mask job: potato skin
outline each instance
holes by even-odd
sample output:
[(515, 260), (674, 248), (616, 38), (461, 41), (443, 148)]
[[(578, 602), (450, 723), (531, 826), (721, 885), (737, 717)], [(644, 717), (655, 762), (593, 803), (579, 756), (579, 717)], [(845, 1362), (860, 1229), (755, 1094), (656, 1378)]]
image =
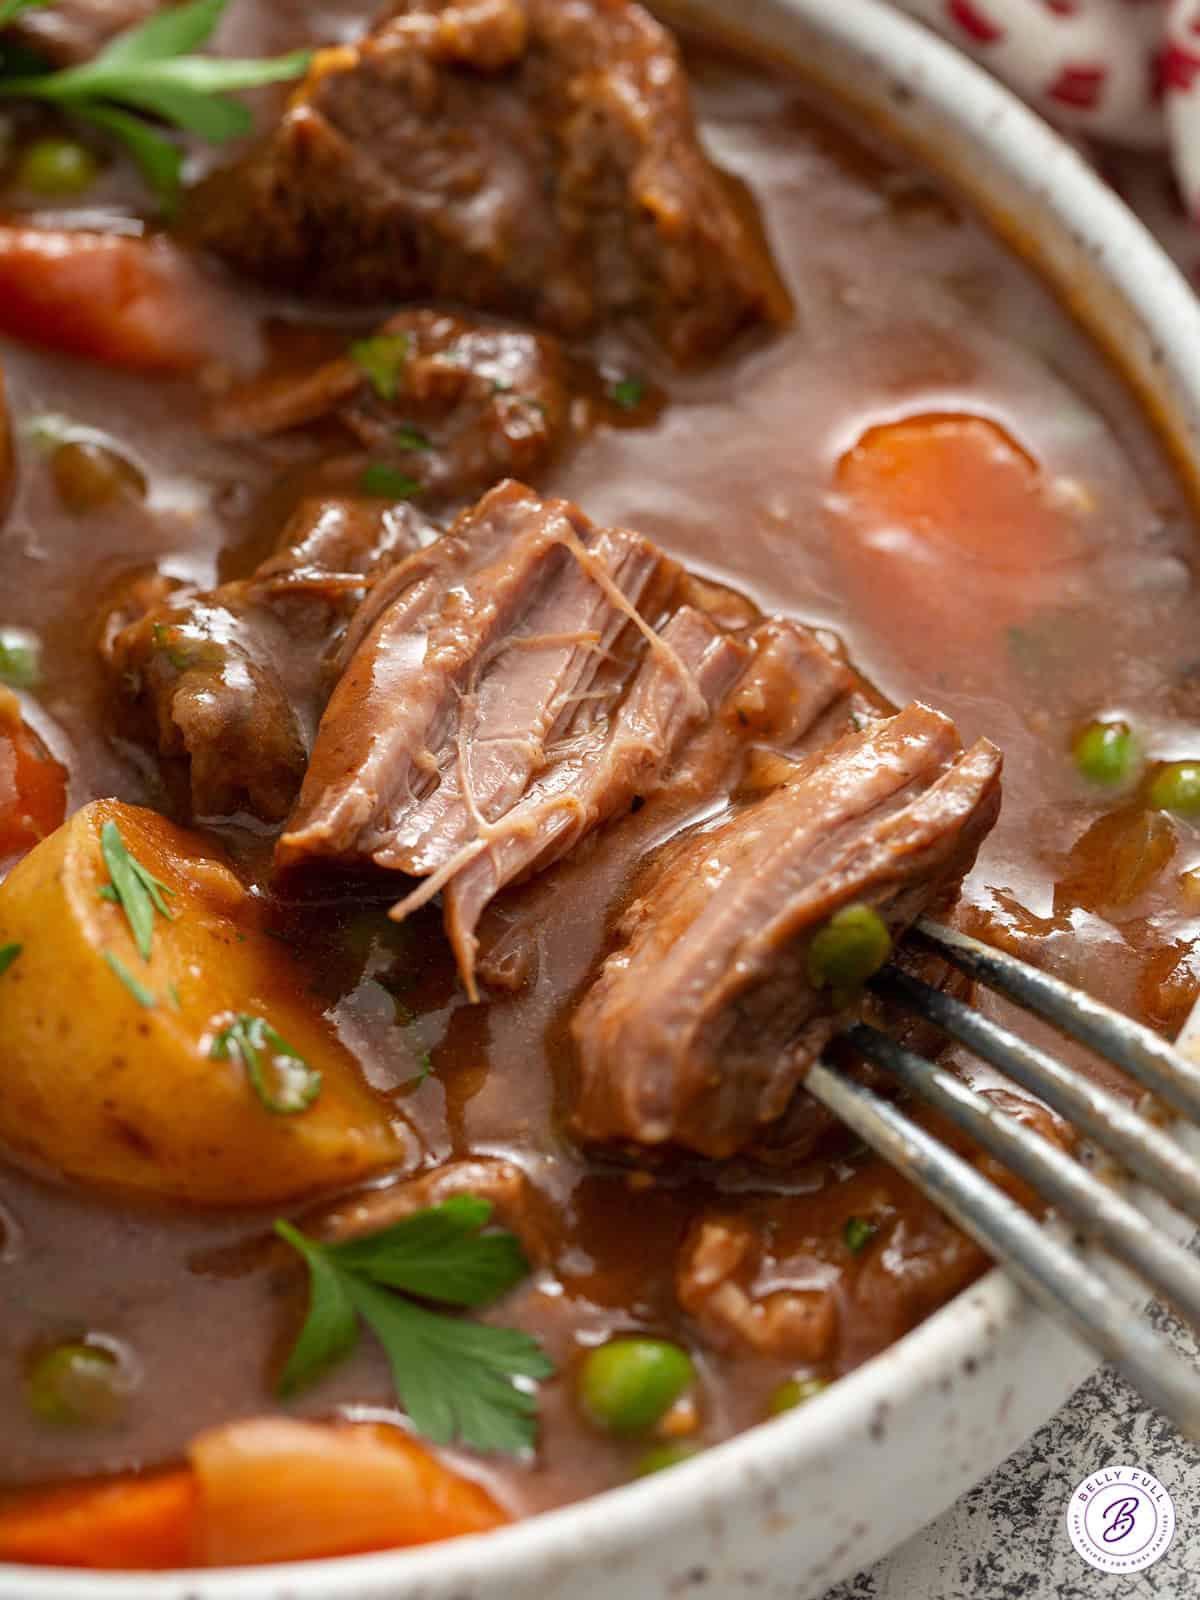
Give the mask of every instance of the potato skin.
[[(84, 807), (26, 856), (0, 887), (0, 947), (19, 943), (22, 952), (0, 978), (0, 1143), (17, 1159), (81, 1181), (209, 1206), (248, 1206), (279, 1202), (342, 1185), (403, 1156), (404, 1144), (385, 1103), (366, 1085), (355, 1062), (305, 995), (305, 981), (284, 948), (257, 927), (252, 902), (234, 874), (204, 842), (150, 811), (102, 799)], [(229, 1061), (211, 1058), (214, 1036), (237, 1011), (262, 1016), (322, 1075), (321, 1094), (310, 1108), (293, 1116), (271, 1114), (253, 1091), (235, 1051)], [(129, 852), (173, 891), (171, 922), (156, 916), (151, 960), (141, 960), (122, 907), (99, 896), (110, 877), (101, 852), (101, 829), (115, 820)], [(109, 953), (157, 997), (153, 1008), (142, 1007), (105, 960)]]

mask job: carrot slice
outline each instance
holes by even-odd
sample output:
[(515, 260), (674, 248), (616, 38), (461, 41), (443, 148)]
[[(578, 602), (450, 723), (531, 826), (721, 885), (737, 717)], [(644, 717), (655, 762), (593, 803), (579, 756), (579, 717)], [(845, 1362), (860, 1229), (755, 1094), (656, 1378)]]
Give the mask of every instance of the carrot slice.
[(187, 373), (211, 355), (217, 325), (208, 314), (214, 291), (182, 251), (166, 239), (0, 224), (0, 333), (108, 365), (146, 371)]
[(1085, 533), (1075, 515), (1058, 500), (1042, 467), (1001, 427), (986, 418), (965, 414), (929, 413), (869, 429), (839, 461), (835, 477), (839, 525), (833, 546), (855, 613), (884, 621), (888, 635), (903, 635), (905, 654), (918, 663), (942, 658), (946, 647), (970, 647), (982, 659), (1005, 632), (1052, 600), (1063, 569), (1085, 551)]
[(260, 1418), (231, 1423), (206, 1432), (194, 1440), (189, 1454), (201, 1488), (197, 1551), (203, 1564), (251, 1564), (332, 1556), (418, 1544), (491, 1529), (510, 1520), (482, 1487), (447, 1467), (397, 1428), (373, 1424), (326, 1425), (279, 1418)]
[(0, 859), (30, 849), (59, 826), (65, 814), (67, 773), (63, 766), (50, 756), (36, 736), (21, 719), (18, 700), (11, 692), (0, 687)]
[(190, 1565), (197, 1496), (194, 1474), (183, 1470), (146, 1478), (113, 1480), (100, 1484), (26, 1493), (0, 1504), (0, 1562), (103, 1569), (160, 1570)]

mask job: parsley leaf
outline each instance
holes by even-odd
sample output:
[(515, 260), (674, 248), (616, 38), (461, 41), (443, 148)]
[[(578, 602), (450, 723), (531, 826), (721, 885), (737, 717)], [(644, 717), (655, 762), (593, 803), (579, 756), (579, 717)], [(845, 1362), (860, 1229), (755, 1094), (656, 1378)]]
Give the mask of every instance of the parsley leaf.
[(857, 1254), (862, 1252), (878, 1232), (878, 1225), (866, 1218), (851, 1215), (845, 1222), (843, 1230), (843, 1239), (846, 1246), (852, 1253)]
[(364, 469), (360, 479), (360, 486), (364, 493), (395, 501), (410, 499), (421, 490), (422, 484), (416, 479), (385, 463), (371, 463)]
[(217, 1036), (209, 1050), (210, 1060), (229, 1060), (235, 1057), (242, 1062), (247, 1079), (264, 1108), (273, 1115), (295, 1115), (308, 1109), (320, 1095), (323, 1077), (262, 1017), (239, 1013)]
[(101, 852), (111, 877), (112, 896), (101, 890), (102, 897), (115, 899), (124, 911), (142, 959), (148, 961), (151, 954), (155, 911), (169, 921), (174, 917), (162, 896), (176, 893), (159, 880), (128, 851), (116, 823), (111, 819), (105, 823), (101, 832)]
[(421, 1211), (371, 1236), (338, 1244), (323, 1244), (301, 1235), (286, 1222), (277, 1222), (275, 1231), (303, 1256), (310, 1270), (309, 1313), (279, 1381), (279, 1393), (290, 1396), (347, 1353), (357, 1339), (358, 1318), (367, 1323), (388, 1356), (396, 1392), (418, 1432), (437, 1443), (458, 1441), (484, 1452), (517, 1453), (532, 1446), (536, 1435), (536, 1399), (528, 1385), (552, 1374), (554, 1368), (535, 1340), (524, 1332), (451, 1317), (404, 1297), (407, 1293), (454, 1306), (480, 1306), (498, 1297), (523, 1277), (529, 1267), (515, 1237), (507, 1232), (483, 1233), (493, 1211), (489, 1201), (465, 1194)]
[[(216, 144), (249, 132), (253, 121), (249, 108), (227, 96), (237, 91), (296, 78), (308, 69), (311, 51), (299, 51), (271, 60), (223, 59), (189, 54), (211, 36), (229, 0), (189, 0), (118, 34), (90, 60), (58, 70), (0, 77), (0, 96), (48, 101), (105, 130), (125, 144), (162, 200), (170, 206), (177, 199), (182, 156), (172, 143), (141, 118), (147, 116)], [(0, 27), (13, 19), (24, 7), (0, 3)]]
[(357, 1343), (359, 1327), (356, 1309), (345, 1289), (339, 1271), (326, 1257), (327, 1248), (310, 1240), (284, 1220), (275, 1224), (275, 1232), (302, 1255), (309, 1268), (309, 1309), (305, 1323), (278, 1381), (278, 1393), (285, 1399), (315, 1381), (326, 1369), (347, 1356)]
[(427, 452), (434, 448), (432, 441), (424, 431), (411, 424), (404, 424), (395, 431), (394, 438), (398, 448), (407, 451)]
[(36, 686), (41, 676), (39, 643), (35, 636), (17, 628), (0, 627), (0, 682), (14, 688), (29, 689)]
[(153, 992), (134, 977), (120, 960), (111, 951), (104, 951), (104, 959), (106, 963), (139, 1005), (146, 1009), (154, 1009), (157, 1005), (157, 1000)]
[(631, 376), (615, 382), (610, 386), (609, 397), (616, 406), (626, 412), (636, 411), (641, 405), (645, 397), (647, 385), (642, 378)]
[(379, 334), (351, 343), (348, 351), (349, 357), (370, 381), (378, 397), (389, 402), (396, 398), (409, 353), (410, 341), (408, 333), (394, 334)]
[(0, 947), (0, 976), (2, 976), (21, 954), (23, 949), (22, 945), (18, 943), (11, 943)]

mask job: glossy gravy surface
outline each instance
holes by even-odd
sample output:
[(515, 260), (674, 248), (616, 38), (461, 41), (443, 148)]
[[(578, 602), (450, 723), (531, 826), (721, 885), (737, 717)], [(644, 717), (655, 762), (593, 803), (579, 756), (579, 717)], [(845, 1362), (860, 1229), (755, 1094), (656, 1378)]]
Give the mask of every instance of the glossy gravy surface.
[[(625, 522), (772, 609), (837, 630), (860, 667), (897, 703), (920, 696), (950, 712), (967, 741), (986, 734), (1006, 752), (1004, 810), (965, 889), (962, 917), (1166, 1030), (1179, 1026), (1196, 990), (1192, 945), (1200, 912), (1185, 875), (1200, 862), (1200, 834), (1173, 818), (1167, 865), (1113, 884), (1111, 864), (1129, 804), (1086, 785), (1070, 760), (1071, 737), (1094, 716), (1121, 715), (1137, 727), (1153, 760), (1200, 755), (1200, 670), (1193, 524), (1156, 443), (1123, 386), (1040, 284), (933, 181), (854, 137), (803, 88), (754, 64), (698, 48), (690, 54), (702, 125), (715, 158), (752, 188), (797, 310), (791, 330), (747, 341), (702, 374), (683, 376), (616, 338), (590, 352), (612, 374), (636, 370), (662, 389), (666, 404), (650, 425), (597, 427), (545, 484), (578, 500), (595, 520)], [(467, 1153), (505, 1153), (522, 1164), (558, 1205), (554, 1259), (503, 1305), (501, 1320), (536, 1331), (565, 1372), (575, 1352), (619, 1329), (683, 1330), (672, 1278), (685, 1225), (709, 1191), (704, 1180), (667, 1171), (648, 1181), (584, 1160), (556, 1128), (554, 1096), (570, 999), (595, 964), (624, 883), (567, 863), (531, 985), (518, 995), (467, 1006), (433, 912), (398, 930), (385, 920), (386, 900), (272, 909), (342, 1037), (409, 1120), (413, 1168)], [(72, 1191), (4, 1167), (0, 1174), (0, 1486), (151, 1466), (174, 1459), (205, 1424), (272, 1409), (271, 1378), (295, 1328), (304, 1290), (292, 1263), (263, 1242), (271, 1216), (172, 1214)], [(16, 420), (57, 411), (110, 436), (151, 485), (144, 509), (65, 516), (33, 447), (23, 439), (19, 494), (0, 539), (2, 619), (40, 632), (48, 671), (38, 728), (71, 773), (71, 804), (110, 794), (153, 805), (158, 792), (148, 760), (116, 732), (95, 654), (103, 596), (140, 568), (204, 582), (249, 570), (275, 536), (278, 457), (265, 448), (214, 443), (201, 426), (206, 396), (183, 383), (150, 383), (9, 346), (3, 353)], [(998, 423), (1035, 464), (1062, 538), (1046, 560), (1028, 561), (1016, 528), (979, 546), (942, 544), (855, 509), (838, 480), (838, 461), (871, 426), (928, 413), (968, 413)], [(142, 1381), (120, 1426), (88, 1432), (48, 1428), (27, 1411), (21, 1378), (30, 1348), (98, 1328), (135, 1351)], [(561, 1380), (544, 1386), (541, 1447), (534, 1463), (469, 1463), (515, 1511), (535, 1510), (626, 1479), (631, 1451), (587, 1428)], [(757, 1421), (786, 1368), (765, 1358), (711, 1353), (701, 1359), (705, 1443)], [(300, 1406), (312, 1414), (393, 1415), (384, 1358), (368, 1341)], [(233, 47), (264, 52), (295, 40), (297, 15), (326, 40), (354, 8), (243, 6)], [(778, 1184), (819, 1231), (831, 1174), (850, 1171), (842, 1157), (792, 1172)], [(248, 874), (264, 876), (268, 839), (233, 824), (221, 836)], [(299, 316), (246, 294), (258, 316)], [(1087, 834), (1113, 812), (1117, 835)], [(877, 1175), (857, 1157), (864, 1191)], [(872, 1352), (846, 1349), (842, 1368)]]

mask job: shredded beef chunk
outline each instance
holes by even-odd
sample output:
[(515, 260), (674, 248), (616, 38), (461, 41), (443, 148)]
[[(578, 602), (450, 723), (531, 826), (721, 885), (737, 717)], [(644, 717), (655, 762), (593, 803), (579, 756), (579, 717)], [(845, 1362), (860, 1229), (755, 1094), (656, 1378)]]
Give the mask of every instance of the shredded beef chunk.
[(401, 918), (443, 890), (447, 926), (467, 988), (474, 994), (475, 928), (486, 905), (501, 888), (555, 861), (591, 830), (656, 786), (692, 730), (705, 722), (745, 663), (745, 650), (702, 611), (677, 603), (681, 571), (650, 542), (627, 529), (594, 527), (576, 508), (507, 482), (491, 492), (442, 539), (390, 571), (355, 619), (349, 642), (357, 645), (322, 721), (298, 805), (276, 852), (284, 869), (323, 857), (344, 863), (365, 862), (426, 880), (392, 911)]
[[(840, 1174), (825, 1166), (821, 1181), (799, 1209), (787, 1197), (758, 1195), (734, 1198), (696, 1219), (685, 1240), (677, 1272), (678, 1301), (718, 1350), (745, 1350), (807, 1366), (848, 1370), (887, 1346), (977, 1277), (988, 1265), (987, 1255), (891, 1169), (875, 1162)], [(981, 1173), (1024, 1204), (1032, 1206), (1034, 1197), (1010, 1172), (944, 1121), (923, 1108), (911, 1115), (972, 1161)], [(1001, 1109), (1054, 1143), (1067, 1143), (1068, 1131), (1039, 1104), (1003, 1090), (985, 1091)]]
[(204, 593), (167, 593), (161, 581), (152, 581), (123, 613), (110, 620), (104, 652), (134, 713), (136, 732), (155, 744), (167, 762), (187, 768), (190, 812), (199, 817), (226, 815), (244, 809), (265, 820), (278, 821), (287, 815), (299, 789), (318, 717), (336, 675), (337, 645), (371, 578), (432, 534), (411, 506), (377, 507), (359, 502), (302, 503), (282, 534), (280, 549), (251, 576)]
[(322, 51), (273, 134), (239, 166), (203, 185), (193, 208), (192, 231), (237, 266), (280, 286), (366, 303), (437, 297), (527, 319), (559, 332), (577, 334), (617, 314), (649, 325), (678, 360), (712, 355), (749, 322), (786, 317), (786, 299), (743, 202), (707, 160), (697, 140), (684, 71), (673, 38), (640, 6), (620, 0), (410, 0), (395, 7), (361, 44)]
[(896, 939), (925, 908), (950, 900), (998, 813), (1001, 758), (985, 741), (964, 755), (950, 720), (915, 703), (896, 716), (845, 737), (801, 763), (784, 786), (676, 844), (647, 873), (620, 926), (620, 941), (571, 1023), (578, 1056), (572, 1091), (571, 1126), (583, 1141), (678, 1145), (718, 1159), (739, 1152), (784, 1113), (805, 1072), (847, 1012), (828, 989), (814, 987), (807, 968), (811, 939), (841, 907), (860, 902), (874, 908)]
[(223, 399), (214, 419), (217, 434), (233, 439), (270, 435), (305, 426), (335, 424), (366, 461), (392, 468), (394, 484), (423, 504), (467, 501), (506, 476), (533, 478), (563, 438), (569, 416), (563, 352), (554, 338), (427, 309), (392, 316), (369, 337), (352, 343), (347, 354), (306, 372), (252, 382)]
[(13, 31), (23, 44), (58, 66), (76, 65), (90, 59), (117, 34), (142, 23), (177, 0), (57, 0), (52, 4), (36, 5), (19, 16), (13, 25)]

